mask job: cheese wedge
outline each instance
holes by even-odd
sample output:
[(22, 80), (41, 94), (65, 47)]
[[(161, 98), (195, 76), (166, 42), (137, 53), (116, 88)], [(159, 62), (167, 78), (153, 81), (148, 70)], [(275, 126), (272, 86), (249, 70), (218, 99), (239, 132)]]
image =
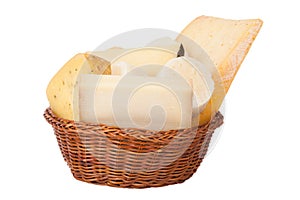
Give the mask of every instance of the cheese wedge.
[(79, 95), (80, 121), (92, 123), (103, 123), (112, 126), (117, 126), (121, 128), (139, 128), (151, 130), (165, 130), (187, 128), (191, 127), (192, 111), (192, 90), (188, 84), (184, 82), (171, 79), (152, 77), (133, 76), (127, 77), (112, 75), (104, 75), (82, 74), (79, 80)]
[(200, 124), (204, 124), (210, 121), (213, 116), (218, 110), (240, 66), (249, 50), (263, 23), (260, 19), (240, 20), (231, 20), (205, 16), (200, 16), (191, 22), (181, 33), (182, 34), (178, 36), (177, 41), (182, 43), (189, 56), (201, 60), (201, 56), (198, 55), (196, 44), (203, 48), (212, 60), (217, 70), (216, 69), (213, 75), (215, 82), (215, 90), (209, 103), (201, 114), (200, 119)]
[(57, 73), (51, 80), (48, 86), (46, 91), (48, 100), (51, 108), (55, 114), (59, 117), (66, 119), (73, 120), (79, 120), (78, 97), (78, 74), (110, 74), (110, 63), (103, 59), (92, 55), (80, 53), (76, 55), (67, 62)]

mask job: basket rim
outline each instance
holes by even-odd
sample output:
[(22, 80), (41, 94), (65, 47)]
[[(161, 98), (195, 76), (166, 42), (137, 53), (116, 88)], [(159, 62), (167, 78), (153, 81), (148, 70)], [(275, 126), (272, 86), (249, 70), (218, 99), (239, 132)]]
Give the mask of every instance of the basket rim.
[(79, 122), (72, 120), (68, 120), (57, 117), (50, 107), (44, 111), (44, 116), (48, 123), (55, 129), (61, 130), (65, 134), (70, 135), (74, 134), (83, 137), (87, 137), (91, 136), (95, 134), (102, 136), (106, 138), (115, 145), (122, 146), (121, 140), (131, 141), (131, 149), (135, 152), (134, 146), (137, 146), (142, 143), (151, 146), (156, 146), (157, 149), (161, 148), (167, 145), (175, 139), (179, 138), (185, 141), (189, 140), (195, 137), (198, 133), (205, 134), (212, 132), (223, 124), (223, 116), (219, 111), (210, 122), (204, 125), (199, 126), (186, 129), (159, 131), (141, 129), (133, 128), (122, 128), (110, 126), (103, 124), (94, 124), (83, 122)]
[(203, 125), (199, 125), (197, 126), (184, 129), (178, 129), (162, 130), (158, 131), (154, 130), (150, 130), (139, 128), (119, 128), (121, 127), (107, 125), (103, 123), (91, 123), (78, 121), (66, 119), (60, 117), (55, 114), (51, 108), (52, 107), (48, 107), (44, 112), (44, 117), (49, 124), (53, 125), (53, 121), (59, 122), (67, 126), (65, 127), (67, 128), (71, 128), (70, 126), (97, 126), (105, 128), (105, 127), (109, 128), (113, 128), (121, 130), (124, 130), (124, 132), (128, 132), (128, 130), (135, 131), (144, 131), (148, 132), (157, 133), (169, 131), (179, 131), (196, 129), (201, 128), (206, 128), (214, 130), (215, 129), (220, 127), (223, 123), (224, 117), (219, 110), (214, 116), (213, 116), (209, 122)]

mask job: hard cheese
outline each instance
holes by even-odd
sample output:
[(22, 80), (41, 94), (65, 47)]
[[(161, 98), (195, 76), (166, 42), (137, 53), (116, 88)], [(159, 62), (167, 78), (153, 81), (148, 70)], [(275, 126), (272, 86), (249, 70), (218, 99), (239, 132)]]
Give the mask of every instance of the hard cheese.
[[(125, 62), (117, 62), (112, 65), (113, 71), (113, 75), (117, 75), (115, 74), (122, 75), (133, 75), (144, 76), (148, 76), (151, 74), (155, 74), (160, 70), (155, 69), (155, 66), (153, 66), (149, 65), (140, 67), (135, 67)], [(156, 66), (157, 67), (161, 68), (161, 66)]]
[(127, 71), (130, 71), (134, 69), (139, 67), (143, 67), (143, 68), (149, 76), (154, 76), (158, 73), (162, 66), (166, 63), (171, 59), (177, 57), (177, 52), (168, 50), (166, 49), (155, 47), (146, 47), (142, 48), (139, 48), (128, 51), (124, 53), (118, 57), (116, 59), (112, 60), (111, 65), (112, 74), (115, 75), (121, 75), (122, 73), (120, 66), (120, 62), (124, 62), (127, 63), (128, 67)]
[(182, 43), (189, 56), (193, 57), (201, 61), (202, 57), (197, 51), (197, 45), (201, 46), (211, 58), (217, 70), (216, 69), (213, 75), (215, 82), (215, 90), (209, 103), (201, 114), (200, 120), (200, 124), (206, 124), (218, 110), (221, 105), (226, 93), (228, 90), (240, 66), (251, 46), (262, 25), (262, 21), (258, 19), (244, 20), (230, 20), (205, 16), (200, 16), (193, 21), (182, 31), (180, 36), (178, 36), (177, 41)]
[(172, 39), (168, 37), (161, 37), (163, 38), (159, 38), (151, 42), (146, 45), (148, 47), (156, 47), (161, 48), (175, 52), (178, 55), (183, 54), (182, 57), (184, 54), (184, 50), (180, 43), (175, 40)]
[(123, 128), (129, 127), (134, 128), (140, 128), (152, 130), (165, 130), (187, 128), (191, 127), (192, 109), (192, 91), (188, 84), (177, 83), (177, 81), (151, 77), (131, 76), (125, 76), (87, 75), (81, 75), (79, 83), (79, 94), (80, 121), (94, 123), (102, 123), (113, 126), (117, 126)]
[(105, 60), (95, 56), (87, 54), (80, 54), (82, 53), (76, 55), (67, 62), (57, 73), (51, 80), (47, 88), (47, 97), (51, 108), (56, 115), (62, 118), (72, 120), (79, 120), (78, 101), (78, 74), (110, 74), (110, 63)]
[(175, 58), (166, 63), (164, 68), (159, 72), (158, 76), (163, 77), (167, 79), (174, 79), (179, 82), (184, 81), (189, 84), (193, 91), (194, 98), (193, 99), (193, 116), (198, 117), (200, 113), (205, 107), (211, 96), (214, 90), (214, 82), (210, 73), (204, 64), (200, 63), (198, 60), (188, 57), (181, 57)]

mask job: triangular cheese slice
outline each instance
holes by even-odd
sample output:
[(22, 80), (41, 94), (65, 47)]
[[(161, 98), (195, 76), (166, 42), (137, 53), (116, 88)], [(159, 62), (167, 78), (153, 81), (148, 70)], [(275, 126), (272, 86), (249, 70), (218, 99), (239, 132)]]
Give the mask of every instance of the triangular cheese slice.
[[(192, 40), (197, 44), (204, 49), (214, 63), (218, 73), (220, 73), (214, 77), (220, 77), (220, 85), (223, 84), (222, 89), (217, 87), (214, 92), (211, 101), (200, 115), (200, 124), (204, 124), (208, 122), (218, 110), (240, 66), (249, 50), (263, 23), (260, 19), (240, 20), (231, 20), (205, 16), (200, 16), (194, 20), (182, 31), (180, 36), (178, 36), (177, 41), (184, 43), (185, 37), (186, 37)], [(196, 49), (188, 49), (188, 55), (197, 59), (197, 54)]]

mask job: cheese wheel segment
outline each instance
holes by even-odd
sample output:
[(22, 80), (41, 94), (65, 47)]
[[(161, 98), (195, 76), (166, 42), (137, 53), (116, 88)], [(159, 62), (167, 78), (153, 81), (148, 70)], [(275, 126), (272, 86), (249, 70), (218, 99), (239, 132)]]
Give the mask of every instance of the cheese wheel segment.
[(202, 57), (197, 51), (197, 45), (203, 48), (214, 63), (216, 69), (213, 75), (216, 87), (210, 102), (200, 116), (200, 124), (204, 124), (210, 121), (214, 114), (218, 111), (227, 92), (240, 66), (248, 52), (262, 25), (262, 21), (260, 19), (240, 20), (232, 20), (212, 17), (204, 16), (200, 16), (191, 22), (181, 33), (177, 38), (177, 41), (182, 43), (189, 56), (193, 57), (201, 61)]

